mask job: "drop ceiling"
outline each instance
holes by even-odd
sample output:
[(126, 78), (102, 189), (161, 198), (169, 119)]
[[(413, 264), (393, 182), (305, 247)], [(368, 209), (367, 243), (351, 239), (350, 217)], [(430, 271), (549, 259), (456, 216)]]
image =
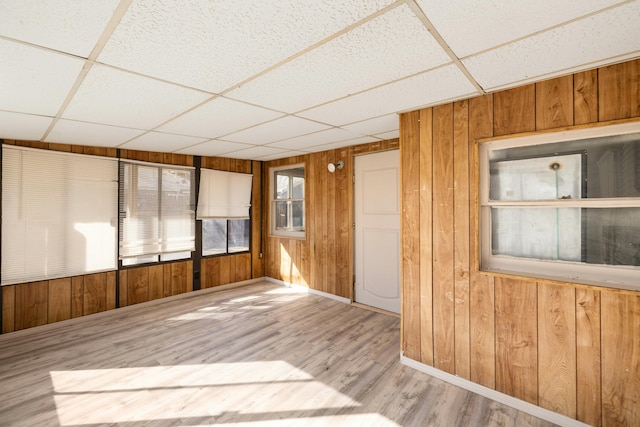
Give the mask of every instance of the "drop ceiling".
[(602, 0), (403, 0), (173, 0), (0, 0), (0, 138), (30, 140), (259, 160), (269, 160), (398, 137), (398, 113), (457, 100), (617, 62), (640, 57), (640, 0), (626, 1)]

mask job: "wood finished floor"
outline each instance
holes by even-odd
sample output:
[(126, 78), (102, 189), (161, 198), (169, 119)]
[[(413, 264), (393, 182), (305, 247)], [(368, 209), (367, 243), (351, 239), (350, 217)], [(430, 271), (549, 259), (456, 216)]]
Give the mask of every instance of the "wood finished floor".
[(400, 319), (265, 282), (211, 293), (199, 292), (179, 300), (163, 301), (115, 311), (60, 324), (0, 336), (0, 426), (193, 426), (198, 425), (261, 426), (551, 426), (549, 423), (423, 374), (399, 363)]

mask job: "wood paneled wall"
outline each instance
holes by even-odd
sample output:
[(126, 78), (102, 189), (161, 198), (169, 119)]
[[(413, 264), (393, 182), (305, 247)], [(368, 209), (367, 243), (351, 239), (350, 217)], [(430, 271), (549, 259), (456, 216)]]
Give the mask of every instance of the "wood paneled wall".
[(478, 237), (478, 163), (476, 147), (478, 139), (575, 126), (640, 117), (640, 59), (431, 108), (402, 114), (400, 118), (403, 206), (402, 216), (403, 266), (402, 351), (410, 358), (542, 407), (596, 426), (640, 426), (640, 293), (527, 278), (491, 275), (478, 271), (477, 241)]
[[(353, 295), (353, 181), (353, 156), (380, 151), (398, 149), (400, 142), (396, 139), (348, 147), (268, 162), (264, 165), (263, 180), (265, 184), (263, 189), (265, 218), (266, 252), (265, 275), (297, 285), (351, 299)], [(269, 186), (272, 185), (269, 172), (270, 167), (305, 164), (305, 192), (306, 234), (304, 239), (271, 236), (268, 230), (269, 226), (270, 196)], [(344, 161), (344, 168), (333, 173), (328, 172), (327, 165), (340, 160)]]
[[(2, 286), (2, 334), (95, 313), (193, 291), (194, 262), (189, 260), (156, 265), (128, 268), (118, 271), (6, 286)], [(201, 157), (201, 167), (243, 173), (253, 173), (252, 204), (252, 251), (248, 253), (202, 258), (200, 266), (201, 288), (207, 288), (264, 276), (264, 259), (259, 255), (263, 252), (262, 215), (262, 162), (212, 157)], [(126, 159), (187, 166), (194, 166), (194, 156), (177, 154), (131, 150), (120, 150), (120, 157)], [(9, 140), (5, 140), (5, 144), (13, 144), (35, 148), (113, 157), (117, 156), (117, 149), (110, 148)]]

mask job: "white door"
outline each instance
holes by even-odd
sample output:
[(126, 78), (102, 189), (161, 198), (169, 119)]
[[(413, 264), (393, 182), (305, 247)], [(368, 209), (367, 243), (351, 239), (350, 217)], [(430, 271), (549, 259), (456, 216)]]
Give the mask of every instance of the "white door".
[(354, 169), (355, 181), (355, 301), (367, 305), (398, 313), (400, 312), (400, 172), (399, 149), (355, 157)]

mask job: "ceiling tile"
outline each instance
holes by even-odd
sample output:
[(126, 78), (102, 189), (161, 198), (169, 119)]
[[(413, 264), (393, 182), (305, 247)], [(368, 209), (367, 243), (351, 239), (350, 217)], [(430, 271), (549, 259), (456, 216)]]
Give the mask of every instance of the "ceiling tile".
[(317, 145), (342, 141), (359, 137), (363, 135), (354, 133), (338, 128), (334, 128), (294, 138), (276, 142), (267, 145), (273, 147), (300, 150)]
[(224, 157), (229, 157), (239, 159), (255, 159), (267, 156), (271, 156), (275, 155), (284, 154), (283, 158), (284, 157), (289, 157), (288, 150), (277, 148), (262, 146), (254, 146), (245, 150), (235, 151), (221, 155)]
[(157, 130), (188, 135), (212, 138), (216, 138), (261, 123), (274, 119), (284, 114), (278, 112), (219, 97), (162, 126)]
[(436, 29), (458, 57), (464, 57), (528, 35), (610, 6), (620, 2), (620, 0), (584, 0), (578, 1), (562, 0), (509, 1), (499, 0), (464, 0), (450, 1), (416, 0)]
[(55, 116), (83, 67), (84, 61), (61, 54), (53, 53), (42, 49), (0, 39), (0, 104), (0, 109), (5, 110), (41, 115)]
[(186, 1), (149, 0), (144, 2), (133, 2), (99, 57), (99, 61), (153, 76), (218, 93), (318, 42), (390, 4), (394, 0), (345, 0), (337, 2), (303, 2), (296, 0), (221, 0), (206, 2), (194, 0)]
[(399, 129), (399, 118), (397, 114), (391, 114), (343, 126), (341, 127), (347, 130), (365, 135), (374, 135), (379, 133)]
[(287, 116), (242, 131), (225, 136), (225, 140), (245, 143), (257, 145), (261, 145), (322, 130), (330, 127), (319, 123), (296, 117), (291, 116)]
[(48, 117), (0, 111), (0, 139), (13, 139), (39, 141), (48, 128), (54, 118)]
[(218, 140), (214, 140), (201, 143), (197, 145), (189, 147), (176, 151), (176, 153), (209, 156), (219, 156), (223, 154), (248, 148), (255, 146), (251, 145), (233, 142)]
[(384, 140), (399, 138), (399, 130), (396, 130), (392, 131), (376, 134), (373, 136), (380, 138)]
[(45, 140), (46, 142), (61, 143), (94, 146), (115, 147), (143, 133), (142, 130), (118, 127), (98, 124), (81, 122), (69, 120), (59, 120), (54, 127)]
[(449, 57), (407, 5), (402, 5), (358, 27), (245, 85), (228, 93), (230, 97), (292, 113), (334, 100), (350, 93), (355, 93), (451, 62)]
[(126, 143), (118, 148), (161, 152), (173, 152), (180, 149), (198, 144), (207, 140), (206, 138), (202, 138), (156, 132), (148, 132)]
[(372, 142), (379, 141), (381, 139), (369, 136), (364, 136), (366, 137), (362, 137), (349, 140), (327, 144), (318, 145), (307, 149), (304, 151), (314, 152), (318, 152), (336, 149), (362, 144), (370, 143)]
[(117, 70), (96, 64), (91, 69), (63, 115), (64, 118), (128, 127), (136, 127), (146, 129), (151, 129), (211, 96), (204, 93)]
[(308, 153), (301, 151), (288, 151), (280, 153), (260, 157), (255, 160), (268, 161), (275, 160), (279, 159), (284, 158), (295, 156), (308, 154)]
[(466, 98), (478, 93), (475, 88), (455, 65), (450, 65), (441, 68), (355, 95), (300, 113), (297, 115), (338, 126), (401, 111), (412, 110), (423, 106), (442, 103), (448, 100)]
[(68, 0), (64, 1), (32, 0), (0, 0), (0, 35), (24, 41), (56, 50), (69, 53), (87, 58), (100, 37), (118, 4), (119, 0)]
[(551, 77), (555, 75), (564, 74), (581, 69), (594, 67), (594, 63), (606, 58), (627, 55), (640, 56), (640, 0), (610, 10), (499, 48), (462, 61), (481, 86), (488, 90), (493, 90), (515, 84), (521, 84), (530, 80)]

